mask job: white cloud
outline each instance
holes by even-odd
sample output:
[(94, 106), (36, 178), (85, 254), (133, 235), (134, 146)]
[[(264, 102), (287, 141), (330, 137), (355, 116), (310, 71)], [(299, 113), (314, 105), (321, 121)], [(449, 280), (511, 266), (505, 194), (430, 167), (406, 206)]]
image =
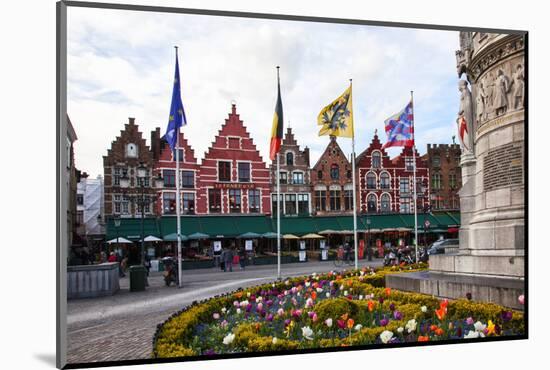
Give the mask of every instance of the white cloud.
[[(265, 20), (91, 9), (70, 8), (68, 20), (69, 45), (68, 68), (69, 114), (79, 137), (76, 146), (76, 161), (79, 168), (95, 175), (102, 172), (102, 158), (129, 116), (135, 117), (148, 140), (151, 130), (158, 126), (164, 130), (169, 109), (174, 68), (174, 45), (179, 45), (182, 94), (189, 124), (184, 130), (199, 159), (208, 148), (227, 116), (232, 99), (237, 102), (237, 108), (263, 157), (267, 159), (269, 137), (276, 96), (276, 65), (281, 65), (281, 84), (285, 123), (290, 122), (299, 144), (311, 148), (312, 165), (327, 145), (328, 137), (317, 137), (316, 117), (320, 109), (342, 93), (353, 77), (357, 154), (367, 148), (376, 127), (383, 141), (383, 120), (405, 106), (411, 90), (415, 90), (415, 116), (418, 147), (423, 153), (427, 142), (450, 142), (457, 102), (454, 50), (458, 47), (458, 32), (417, 30), (304, 22)], [(350, 140), (340, 139), (341, 147), (349, 154)], [(391, 149), (392, 155), (400, 150)]]

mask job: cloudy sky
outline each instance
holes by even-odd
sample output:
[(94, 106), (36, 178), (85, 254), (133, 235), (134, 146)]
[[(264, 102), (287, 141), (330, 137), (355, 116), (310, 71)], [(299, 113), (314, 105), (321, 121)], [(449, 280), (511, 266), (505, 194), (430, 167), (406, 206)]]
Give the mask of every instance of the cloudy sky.
[[(292, 127), (300, 145), (310, 147), (313, 165), (326, 146), (329, 137), (317, 137), (316, 117), (320, 110), (343, 92), (353, 77), (353, 97), (357, 155), (368, 146), (376, 129), (384, 141), (383, 120), (404, 107), (410, 97), (410, 90), (414, 90), (415, 104), (415, 127), (418, 150), (425, 154), (427, 143), (451, 143), (456, 131), (454, 122), (458, 106), (457, 80), (454, 53), (458, 46), (458, 32), (254, 19), (77, 8), (69, 7), (68, 12), (68, 112), (79, 138), (75, 146), (77, 168), (95, 176), (103, 173), (102, 157), (129, 118), (134, 116), (149, 144), (151, 131), (156, 127), (166, 128), (170, 103), (174, 70), (174, 45), (178, 45), (183, 100), (188, 122), (184, 132), (200, 161), (229, 113), (232, 100), (237, 103), (237, 109), (264, 160), (268, 160), (268, 146), (276, 95), (276, 65), (281, 65), (281, 86), (285, 125)], [(342, 138), (338, 141), (348, 155), (351, 151), (351, 140)], [(399, 149), (390, 149), (390, 156), (398, 155)]]

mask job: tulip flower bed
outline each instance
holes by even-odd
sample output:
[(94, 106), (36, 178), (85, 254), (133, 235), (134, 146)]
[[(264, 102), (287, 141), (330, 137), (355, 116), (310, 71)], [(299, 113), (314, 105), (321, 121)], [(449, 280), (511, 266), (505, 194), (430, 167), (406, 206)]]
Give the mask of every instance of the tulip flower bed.
[(376, 271), (367, 269), (295, 278), (238, 291), (200, 303), (194, 304), (175, 314), (158, 328), (153, 345), (153, 357), (161, 358), (247, 352), (273, 351), (375, 344), (432, 341), (476, 338), (492, 336), (515, 336), (524, 334), (523, 314), (494, 304), (472, 302), (466, 299), (452, 301), (440, 300), (431, 296), (397, 291), (382, 287), (385, 274), (422, 269), (424, 266), (382, 268)]

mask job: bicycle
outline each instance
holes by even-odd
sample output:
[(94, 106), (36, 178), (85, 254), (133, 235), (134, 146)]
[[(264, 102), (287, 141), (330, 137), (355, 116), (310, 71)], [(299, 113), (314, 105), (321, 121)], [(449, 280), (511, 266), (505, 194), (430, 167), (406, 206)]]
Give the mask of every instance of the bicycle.
[(341, 267), (345, 265), (352, 265), (354, 264), (354, 260), (353, 260), (350, 252), (346, 253), (345, 253), (344, 249), (341, 245), (337, 250), (337, 254), (335, 259), (334, 260), (334, 265), (337, 267)]

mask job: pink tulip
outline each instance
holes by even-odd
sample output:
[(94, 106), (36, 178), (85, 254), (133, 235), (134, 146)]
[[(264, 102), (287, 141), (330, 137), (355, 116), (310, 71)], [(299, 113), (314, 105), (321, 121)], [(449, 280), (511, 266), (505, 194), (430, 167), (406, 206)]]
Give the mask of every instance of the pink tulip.
[(518, 302), (522, 305), (524, 305), (525, 299), (524, 295), (523, 294), (518, 297)]

